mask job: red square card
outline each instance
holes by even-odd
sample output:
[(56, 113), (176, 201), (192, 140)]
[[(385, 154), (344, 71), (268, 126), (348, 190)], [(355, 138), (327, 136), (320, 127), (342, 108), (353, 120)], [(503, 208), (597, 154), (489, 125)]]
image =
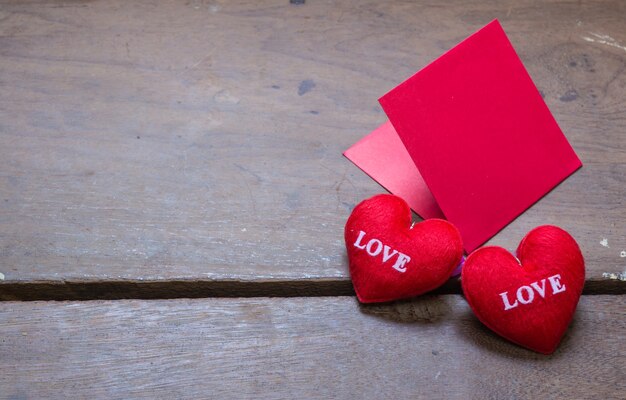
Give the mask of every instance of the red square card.
[[(497, 20), (487, 25), (382, 97), (379, 101), (422, 178), (446, 218), (458, 227), (463, 237), (466, 251), (470, 252), (490, 238), (582, 165), (551, 114)], [(380, 177), (380, 170), (388, 169), (382, 161), (368, 174)], [(389, 137), (394, 135), (390, 128), (384, 133)], [(388, 181), (378, 180), (385, 187)]]

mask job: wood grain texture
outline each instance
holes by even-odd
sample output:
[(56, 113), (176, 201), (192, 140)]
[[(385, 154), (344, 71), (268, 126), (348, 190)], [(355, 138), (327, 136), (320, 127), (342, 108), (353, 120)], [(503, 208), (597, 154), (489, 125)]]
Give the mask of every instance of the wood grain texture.
[(626, 321), (624, 296), (584, 296), (572, 324), (556, 354), (545, 356), (522, 349), (497, 337), (478, 323), (460, 295), (449, 295), (383, 306), (362, 307), (352, 298), (232, 299), (90, 302), (8, 302), (0, 303), (0, 399), (106, 398), (111, 399), (143, 398), (158, 399), (186, 398), (309, 399), (453, 399), (622, 398), (626, 389), (624, 365), (626, 354), (623, 344)]
[(536, 2), (457, 1), (443, 6), (440, 2), (312, 1), (296, 6), (287, 1), (137, 1), (0, 1), (0, 271), (8, 285), (50, 284), (97, 282), (237, 281), (242, 282), (315, 280), (347, 283), (348, 272), (341, 230), (353, 205), (383, 189), (341, 156), (341, 152), (385, 120), (377, 98), (493, 18), (499, 18), (554, 115), (586, 166), (497, 235), (490, 243), (514, 248), (527, 230), (544, 223), (558, 224), (575, 235), (585, 254), (591, 288), (624, 292), (624, 282), (602, 274), (624, 272), (626, 265), (619, 252), (626, 250), (625, 208), (626, 144), (626, 95), (626, 4), (620, 1)]

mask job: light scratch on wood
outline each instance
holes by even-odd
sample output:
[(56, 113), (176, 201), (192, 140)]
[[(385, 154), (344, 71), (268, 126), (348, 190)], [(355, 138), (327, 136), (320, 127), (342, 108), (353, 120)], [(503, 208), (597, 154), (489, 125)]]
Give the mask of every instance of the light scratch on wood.
[(626, 281), (626, 271), (625, 271), (621, 273), (614, 273), (604, 272), (602, 275), (603, 278), (607, 278), (613, 280)]
[(585, 36), (581, 36), (582, 39), (589, 42), (602, 44), (620, 49), (626, 51), (626, 46), (622, 45), (609, 35), (604, 35), (596, 33), (588, 32), (594, 37)]

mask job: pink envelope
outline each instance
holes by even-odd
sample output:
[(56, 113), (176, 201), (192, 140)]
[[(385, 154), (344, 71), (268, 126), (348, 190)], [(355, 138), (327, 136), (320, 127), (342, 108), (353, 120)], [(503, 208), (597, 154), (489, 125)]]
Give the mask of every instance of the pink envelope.
[(344, 155), (391, 192), (405, 198), (414, 211), (425, 218), (444, 217), (457, 226), (463, 236), (465, 251), (471, 252), (490, 238), (581, 166), (581, 162), (561, 131), (497, 20), (495, 20), (437, 59), (378, 100), (390, 120), (347, 150)]

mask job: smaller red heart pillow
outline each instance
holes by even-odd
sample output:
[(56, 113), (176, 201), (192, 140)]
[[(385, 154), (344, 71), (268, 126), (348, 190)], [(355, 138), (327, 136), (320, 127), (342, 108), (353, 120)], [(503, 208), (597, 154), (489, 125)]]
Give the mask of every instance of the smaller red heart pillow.
[(480, 321), (499, 335), (515, 343), (540, 353), (550, 354), (555, 351), (573, 316), (584, 285), (585, 276), (584, 259), (577, 243), (567, 232), (555, 226), (540, 226), (529, 232), (521, 242), (517, 250), (518, 259), (502, 247), (484, 247), (475, 251), (468, 256), (462, 270), (461, 280), (464, 294), (470, 306)]
[(345, 227), (345, 241), (349, 260), (350, 272), (357, 297), (362, 303), (383, 302), (416, 296), (436, 288), (444, 283), (461, 260), (463, 253), (461, 236), (457, 229), (449, 222), (437, 219), (431, 219), (412, 225), (412, 218), (410, 208), (404, 200), (394, 195), (381, 194), (366, 200), (357, 205), (349, 217)]

